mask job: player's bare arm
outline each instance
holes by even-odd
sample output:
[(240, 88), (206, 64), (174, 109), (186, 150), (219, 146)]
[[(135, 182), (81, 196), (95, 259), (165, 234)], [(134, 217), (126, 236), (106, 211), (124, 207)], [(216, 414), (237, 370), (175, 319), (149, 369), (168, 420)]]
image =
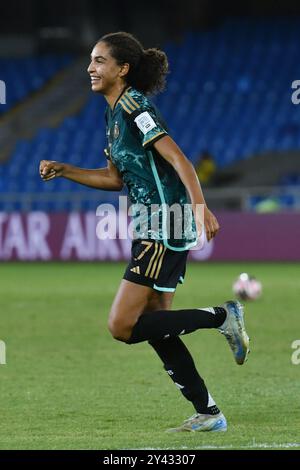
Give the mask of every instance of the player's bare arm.
[(196, 214), (196, 204), (204, 204), (204, 222), (208, 241), (216, 235), (220, 227), (216, 218), (207, 207), (203, 193), (197, 176), (193, 165), (186, 157), (178, 146), (170, 136), (165, 136), (153, 144), (154, 146), (161, 156), (167, 160), (171, 164), (178, 174), (186, 188), (189, 194), (193, 208), (197, 226), (200, 229), (199, 225), (198, 214)]
[(49, 181), (57, 177), (62, 177), (83, 185), (90, 187), (104, 190), (119, 191), (123, 188), (123, 181), (120, 174), (111, 161), (108, 161), (108, 164), (106, 168), (94, 169), (84, 169), (64, 163), (53, 161), (42, 160), (40, 163), (40, 175), (43, 181)]

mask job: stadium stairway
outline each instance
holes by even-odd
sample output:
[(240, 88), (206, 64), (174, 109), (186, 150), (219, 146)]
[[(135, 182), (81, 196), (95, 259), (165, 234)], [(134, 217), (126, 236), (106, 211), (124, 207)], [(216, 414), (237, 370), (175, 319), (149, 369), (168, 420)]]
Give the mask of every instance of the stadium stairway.
[(4, 162), (11, 154), (17, 141), (23, 139), (32, 139), (41, 128), (51, 128), (59, 126), (62, 121), (68, 116), (76, 114), (86, 101), (89, 93), (88, 78), (86, 71), (87, 64), (85, 59), (80, 58), (73, 62), (53, 77), (48, 83), (35, 93), (0, 118), (0, 161)]
[(242, 160), (233, 164), (218, 172), (218, 178), (225, 183), (230, 180), (230, 184), (231, 188), (237, 187), (239, 188), (243, 187), (252, 188), (250, 187), (276, 186), (286, 175), (295, 173), (300, 175), (300, 164), (299, 151), (270, 151), (259, 155), (255, 155), (250, 159)]

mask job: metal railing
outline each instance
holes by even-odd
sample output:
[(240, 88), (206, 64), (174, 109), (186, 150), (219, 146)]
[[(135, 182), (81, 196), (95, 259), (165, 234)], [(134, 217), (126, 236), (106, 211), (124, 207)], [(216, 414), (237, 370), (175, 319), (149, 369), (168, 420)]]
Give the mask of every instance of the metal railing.
[[(75, 211), (96, 210), (97, 206), (102, 203), (110, 203), (117, 207), (119, 195), (123, 193), (104, 191), (81, 191), (27, 193), (16, 192), (14, 193), (0, 194), (0, 212), (14, 212), (14, 211), (27, 212), (39, 210), (54, 212), (61, 211)], [(258, 200), (274, 202), (274, 210), (276, 210), (275, 204), (284, 209), (300, 211), (300, 187), (239, 187), (234, 188), (226, 188), (208, 189), (204, 190), (207, 203), (212, 208), (234, 210), (243, 210), (248, 211), (255, 210), (256, 203), (262, 202)]]

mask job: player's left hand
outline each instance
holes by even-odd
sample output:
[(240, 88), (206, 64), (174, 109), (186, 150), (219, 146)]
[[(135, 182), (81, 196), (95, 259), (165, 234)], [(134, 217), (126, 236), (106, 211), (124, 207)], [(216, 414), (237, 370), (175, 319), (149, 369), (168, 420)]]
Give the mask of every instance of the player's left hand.
[(205, 205), (204, 210), (204, 224), (206, 232), (207, 241), (209, 241), (216, 236), (220, 228), (219, 224), (216, 218), (212, 212)]

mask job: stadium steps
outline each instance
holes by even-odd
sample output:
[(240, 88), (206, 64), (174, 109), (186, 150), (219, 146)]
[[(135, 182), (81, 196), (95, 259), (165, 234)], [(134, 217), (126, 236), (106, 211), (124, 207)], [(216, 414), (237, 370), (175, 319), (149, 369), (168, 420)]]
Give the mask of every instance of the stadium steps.
[(276, 186), (281, 179), (287, 174), (292, 173), (300, 173), (300, 151), (272, 151), (264, 153), (254, 155), (247, 159), (238, 162), (229, 166), (225, 169), (218, 172), (219, 187), (222, 185), (222, 181), (226, 184), (230, 181), (231, 188), (238, 187), (250, 187)]
[(86, 58), (79, 58), (59, 73), (52, 79), (41, 89), (29, 97), (23, 102), (4, 115), (0, 120), (0, 163), (8, 159), (12, 152), (16, 143), (20, 139), (31, 139), (42, 128), (51, 128), (59, 126), (62, 121), (68, 116), (73, 115), (79, 111), (85, 103), (89, 95), (88, 76), (86, 72), (87, 64)]

